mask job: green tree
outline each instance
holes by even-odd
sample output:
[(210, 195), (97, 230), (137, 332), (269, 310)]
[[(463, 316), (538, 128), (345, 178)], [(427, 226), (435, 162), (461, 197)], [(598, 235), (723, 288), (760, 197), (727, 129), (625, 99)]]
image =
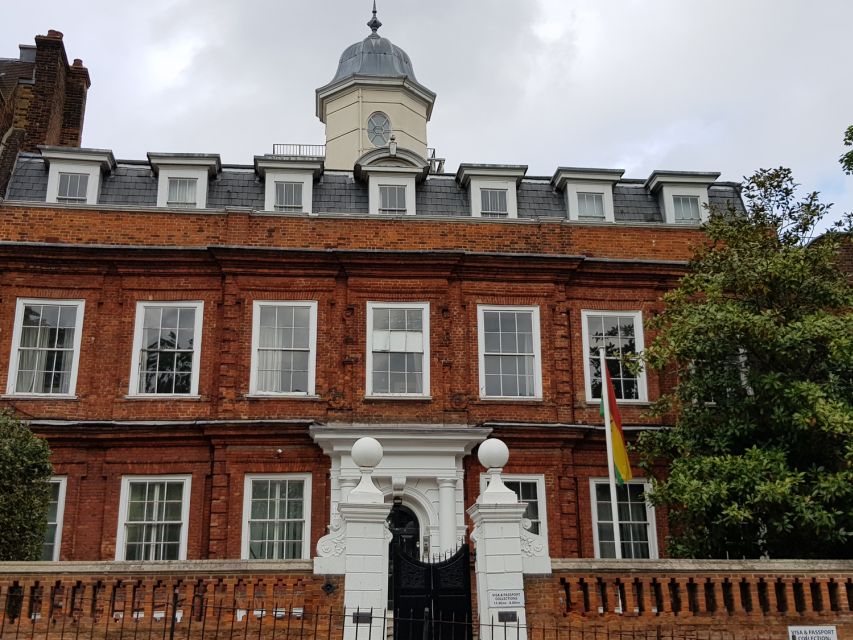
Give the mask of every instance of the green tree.
[(50, 491), (49, 480), (52, 473), (49, 448), (46, 441), (35, 436), (26, 424), (7, 411), (0, 411), (0, 561), (40, 560), (45, 531)]
[(744, 183), (745, 212), (732, 207), (711, 211), (705, 229), (710, 242), (697, 250), (678, 289), (665, 296), (665, 310), (650, 322), (659, 333), (643, 356), (647, 367), (674, 375), (674, 387), (654, 407), (673, 427), (643, 434), (637, 443), (644, 464), (653, 478), (652, 503), (668, 507), (671, 530), (668, 544), (671, 555), (685, 557), (853, 558), (853, 288), (838, 266), (838, 247), (851, 222), (849, 214), (818, 240), (813, 240), (814, 229), (829, 210), (814, 192), (799, 198), (789, 169), (760, 170)]
[[(839, 161), (845, 173), (849, 175), (853, 175), (853, 149), (846, 152), (840, 157)], [(853, 124), (846, 129), (843, 141), (844, 147), (853, 147)]]

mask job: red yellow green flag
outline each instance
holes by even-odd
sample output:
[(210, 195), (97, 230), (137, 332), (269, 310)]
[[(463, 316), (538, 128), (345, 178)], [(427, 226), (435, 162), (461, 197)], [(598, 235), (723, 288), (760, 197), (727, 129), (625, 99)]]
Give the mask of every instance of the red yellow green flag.
[[(633, 479), (623, 430), (621, 417), (616, 400), (615, 392), (608, 369), (604, 366), (604, 374), (606, 394), (606, 400), (608, 404), (610, 420), (609, 426), (611, 433), (614, 468), (617, 482), (621, 485)], [(604, 419), (605, 413), (604, 400), (600, 406), (600, 414)]]

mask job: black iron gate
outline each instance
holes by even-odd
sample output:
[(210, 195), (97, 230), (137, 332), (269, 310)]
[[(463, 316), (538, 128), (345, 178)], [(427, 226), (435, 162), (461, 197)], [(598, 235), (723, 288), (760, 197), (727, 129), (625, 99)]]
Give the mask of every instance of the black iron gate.
[(470, 554), (468, 546), (464, 545), (454, 554), (446, 559), (434, 562), (422, 561), (406, 553), (402, 545), (392, 545), (394, 633), (395, 640), (472, 640), (471, 607)]

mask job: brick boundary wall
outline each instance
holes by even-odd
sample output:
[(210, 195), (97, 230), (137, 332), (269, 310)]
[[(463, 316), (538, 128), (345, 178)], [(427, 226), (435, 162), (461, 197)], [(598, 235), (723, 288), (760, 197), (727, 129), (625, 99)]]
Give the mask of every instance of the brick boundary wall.
[(60, 639), (134, 637), (138, 640), (167, 637), (173, 612), (177, 612), (176, 638), (198, 638), (212, 636), (215, 627), (218, 637), (244, 637), (252, 625), (276, 637), (274, 624), (280, 624), (279, 632), (305, 627), (306, 621), (316, 638), (340, 638), (343, 600), (343, 576), (314, 575), (312, 561), (288, 561), (272, 563), (242, 561), (136, 562), (66, 562), (0, 563), (0, 637), (34, 637)]
[[(605, 629), (650, 630), (681, 628), (734, 631), (734, 637), (753, 638), (787, 638), (788, 625), (836, 625), (839, 638), (853, 638), (853, 561), (717, 561), (683, 560), (620, 561), (610, 560), (554, 560), (552, 576), (526, 576), (525, 582), (528, 622), (538, 626), (579, 628), (592, 626)], [(707, 637), (697, 631), (696, 637)]]
[[(552, 575), (525, 577), (528, 622), (532, 631), (531, 639), (556, 640), (563, 637), (664, 638), (787, 638), (788, 625), (835, 625), (840, 639), (853, 638), (853, 561), (700, 561), (678, 560), (626, 561), (590, 560), (554, 560)], [(168, 611), (173, 593), (178, 595), (184, 622), (180, 637), (196, 637), (187, 626), (191, 617), (199, 634), (203, 620), (230, 626), (233, 618), (241, 636), (253, 631), (266, 637), (273, 621), (258, 619), (258, 611), (283, 611), (298, 612), (292, 623), (303, 624), (303, 612), (320, 612), (316, 617), (306, 614), (309, 624), (321, 628), (312, 637), (339, 637), (343, 598), (343, 577), (313, 575), (310, 561), (271, 563), (240, 561), (190, 561), (139, 564), (120, 562), (0, 563), (0, 628), (25, 625), (16, 632), (41, 638), (112, 637), (122, 624), (165, 631), (163, 613)], [(20, 594), (24, 603), (15, 621), (8, 616), (9, 593)], [(194, 597), (212, 604), (202, 612), (190, 604)]]

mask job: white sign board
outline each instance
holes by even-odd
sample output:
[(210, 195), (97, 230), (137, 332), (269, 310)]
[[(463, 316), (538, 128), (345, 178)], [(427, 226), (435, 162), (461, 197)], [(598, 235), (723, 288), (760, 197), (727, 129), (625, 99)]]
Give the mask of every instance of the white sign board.
[(496, 609), (503, 608), (511, 608), (524, 607), (524, 594), (523, 590), (491, 590), (489, 593), (489, 606)]
[(789, 640), (838, 640), (837, 630), (835, 626), (788, 626)]

